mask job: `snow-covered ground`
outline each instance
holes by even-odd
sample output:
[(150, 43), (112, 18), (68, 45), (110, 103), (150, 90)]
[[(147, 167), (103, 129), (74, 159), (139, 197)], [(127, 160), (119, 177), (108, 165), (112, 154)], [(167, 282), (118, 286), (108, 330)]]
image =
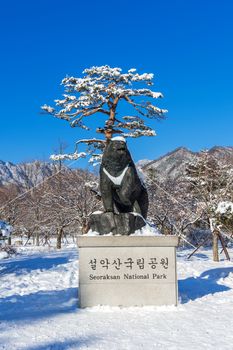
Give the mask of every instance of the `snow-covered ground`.
[[(206, 349), (233, 349), (233, 263), (222, 260), (218, 263), (211, 262), (211, 250), (200, 250), (190, 261), (185, 260), (188, 254), (188, 250), (178, 251), (178, 269), (180, 302), (178, 307), (171, 306), (138, 308), (98, 307), (81, 310), (77, 308), (78, 286), (78, 255), (75, 246), (70, 245), (59, 251), (46, 248), (19, 248), (20, 254), (13, 258), (0, 260), (0, 349), (34, 350), (89, 349), (97, 350), (160, 349)], [(232, 258), (233, 250), (229, 250)]]

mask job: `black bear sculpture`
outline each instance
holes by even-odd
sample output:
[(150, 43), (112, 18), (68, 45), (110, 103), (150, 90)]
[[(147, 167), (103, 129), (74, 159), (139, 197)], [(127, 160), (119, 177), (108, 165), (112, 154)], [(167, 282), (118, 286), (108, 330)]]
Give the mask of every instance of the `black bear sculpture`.
[(110, 232), (117, 234), (128, 235), (141, 228), (146, 224), (144, 219), (146, 219), (148, 210), (148, 194), (144, 184), (142, 182), (138, 175), (135, 165), (132, 159), (125, 140), (123, 137), (115, 137), (108, 142), (105, 148), (100, 169), (100, 189), (105, 213), (99, 214), (92, 214), (90, 221), (90, 227), (93, 231), (97, 231), (101, 234), (106, 234)]
[(105, 211), (110, 212), (126, 213), (134, 211), (141, 214), (146, 220), (148, 208), (148, 196), (146, 188), (139, 177), (135, 166), (127, 146), (126, 142), (123, 137), (116, 137), (109, 141), (104, 151), (100, 172), (100, 190)]

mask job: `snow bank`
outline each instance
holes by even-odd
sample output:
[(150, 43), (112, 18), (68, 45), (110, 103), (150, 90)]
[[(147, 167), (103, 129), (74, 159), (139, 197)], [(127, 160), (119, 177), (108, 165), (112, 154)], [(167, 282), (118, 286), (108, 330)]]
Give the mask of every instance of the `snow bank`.
[(160, 231), (155, 227), (152, 226), (147, 223), (146, 224), (146, 225), (139, 230), (135, 231), (136, 232), (130, 235), (131, 236), (156, 236), (161, 235)]
[(0, 236), (2, 235), (3, 237), (8, 238), (11, 234), (13, 230), (13, 227), (7, 223), (3, 221), (0, 221)]
[(3, 259), (9, 258), (8, 257), (8, 253), (5, 251), (0, 251), (0, 260)]
[(219, 203), (218, 204), (216, 211), (217, 214), (223, 214), (223, 215), (227, 213), (229, 214), (233, 214), (233, 203), (228, 201), (224, 201)]

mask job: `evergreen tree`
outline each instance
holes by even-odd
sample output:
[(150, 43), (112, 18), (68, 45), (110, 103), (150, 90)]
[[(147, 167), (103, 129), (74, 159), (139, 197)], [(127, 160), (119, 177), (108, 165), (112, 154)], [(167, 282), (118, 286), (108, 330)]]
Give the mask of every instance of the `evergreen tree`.
[[(85, 152), (78, 153), (77, 146), (80, 142), (88, 145), (88, 153), (92, 154), (97, 149), (102, 149), (105, 145), (105, 141), (111, 139), (115, 133), (123, 137), (155, 136), (155, 130), (145, 123), (145, 119), (159, 119), (164, 118), (166, 111), (154, 105), (151, 100), (163, 97), (161, 93), (152, 91), (149, 87), (153, 85), (153, 74), (150, 73), (138, 74), (135, 69), (131, 69), (126, 73), (122, 73), (121, 68), (112, 68), (108, 66), (92, 67), (83, 71), (84, 78), (67, 77), (62, 80), (62, 84), (65, 89), (65, 93), (62, 99), (55, 100), (56, 108), (46, 105), (41, 108), (46, 112), (57, 118), (68, 121), (72, 127), (79, 127), (86, 130), (90, 130), (91, 120), (90, 116), (101, 114), (107, 117), (104, 125), (97, 127), (96, 132), (105, 135), (104, 139), (90, 139), (80, 140), (77, 142), (75, 151), (73, 155), (65, 154), (58, 156), (54, 156), (53, 159), (76, 159), (87, 156)], [(133, 115), (127, 115), (119, 116), (118, 106), (124, 102), (132, 106), (134, 111)], [(144, 83), (147, 87), (142, 88)]]

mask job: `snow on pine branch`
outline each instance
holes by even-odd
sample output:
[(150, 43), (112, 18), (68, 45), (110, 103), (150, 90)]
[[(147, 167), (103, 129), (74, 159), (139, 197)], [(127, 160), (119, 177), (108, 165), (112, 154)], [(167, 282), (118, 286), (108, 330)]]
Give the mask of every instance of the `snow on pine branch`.
[[(81, 158), (85, 158), (88, 156), (90, 156), (89, 162), (93, 165), (97, 165), (101, 162), (102, 154), (95, 154), (93, 153), (97, 150), (96, 149), (102, 152), (105, 146), (106, 142), (105, 140), (97, 139), (82, 139), (78, 141), (77, 141), (75, 146), (75, 150), (74, 153), (68, 154), (52, 154), (50, 157), (51, 160), (56, 161), (73, 160), (77, 160)], [(86, 145), (86, 152), (78, 152), (78, 147), (81, 143)]]
[[(116, 125), (118, 128), (122, 128), (130, 130), (137, 129), (142, 131), (146, 131), (150, 132), (152, 130), (149, 126), (145, 125), (143, 120), (131, 120), (133, 121), (120, 122)], [(149, 134), (148, 136), (150, 136)]]
[(101, 163), (103, 154), (92, 154), (92, 155), (88, 162), (92, 164), (94, 166), (99, 165)]
[(96, 150), (104, 151), (102, 150), (105, 148), (105, 144), (106, 144), (105, 140), (99, 139), (82, 139), (78, 141), (77, 140), (75, 147), (75, 152), (78, 153), (78, 148), (80, 144), (85, 144), (87, 147), (87, 151), (85, 152), (92, 156), (94, 156), (93, 152)]
[[(155, 106), (150, 102), (136, 102), (131, 98), (140, 98), (144, 96), (153, 99), (163, 98), (162, 93), (153, 91), (148, 88), (138, 88), (133, 87), (136, 83), (145, 84), (148, 86), (154, 85), (152, 81), (154, 76), (152, 73), (148, 73), (138, 74), (135, 68), (129, 69), (127, 73), (122, 73), (122, 68), (113, 68), (107, 66), (92, 67), (83, 71), (84, 76), (81, 78), (72, 77), (67, 77), (62, 80), (62, 84), (65, 89), (65, 93), (62, 99), (55, 99), (56, 108), (47, 105), (41, 106), (42, 110), (60, 119), (67, 120), (72, 127), (78, 127), (89, 130), (89, 127), (84, 123), (84, 119), (96, 113), (103, 113), (111, 117), (111, 125), (114, 124), (114, 117), (118, 103), (122, 99), (126, 100), (133, 107), (142, 115), (147, 118), (162, 117), (168, 111)], [(124, 128), (123, 123), (121, 128)]]
[(155, 130), (151, 130), (153, 129), (149, 130), (136, 130), (130, 133), (123, 133), (122, 136), (127, 138), (128, 137), (136, 138), (142, 136), (156, 136)]
[(54, 154), (50, 156), (50, 159), (54, 161), (71, 160), (76, 160), (80, 158), (85, 158), (87, 154), (85, 152), (81, 152), (79, 153), (75, 152), (72, 154)]
[(52, 114), (56, 111), (55, 110), (54, 108), (49, 106), (46, 104), (45, 104), (40, 108), (43, 110), (48, 113)]
[[(92, 156), (91, 162), (97, 164), (98, 160), (93, 155), (96, 149), (102, 151), (105, 146), (105, 142), (110, 139), (116, 134), (126, 137), (155, 136), (156, 134), (152, 127), (145, 123), (146, 118), (151, 119), (162, 119), (167, 111), (154, 105), (153, 100), (163, 97), (162, 93), (151, 90), (149, 87), (153, 85), (154, 74), (150, 73), (139, 74), (135, 68), (131, 68), (125, 73), (118, 67), (112, 68), (106, 65), (98, 67), (94, 66), (83, 71), (83, 77), (65, 77), (62, 81), (65, 91), (62, 99), (55, 99), (55, 107), (51, 107), (46, 104), (42, 106), (42, 110), (57, 118), (68, 121), (71, 127), (79, 127), (85, 130), (91, 130), (87, 124), (88, 120), (90, 119), (89, 125), (93, 124), (91, 117), (92, 115), (101, 114), (107, 115), (107, 120), (102, 120), (102, 125), (98, 126), (95, 131), (104, 134), (105, 140), (89, 139), (77, 141), (74, 154), (67, 154), (53, 155), (49, 158), (53, 160), (74, 160), (87, 156)], [(137, 115), (135, 116), (125, 115), (120, 115), (118, 108), (122, 102), (128, 103)], [(85, 143), (87, 148), (84, 152), (78, 153), (78, 143)], [(144, 83), (146, 87), (142, 88)]]
[(132, 81), (137, 82), (141, 81), (145, 81), (150, 85), (152, 84), (152, 80), (154, 76), (152, 73), (144, 73), (140, 75), (140, 74), (136, 73), (136, 69), (132, 68), (128, 70), (128, 73), (124, 74), (121, 73), (123, 69), (119, 68), (112, 68), (107, 65), (105, 66), (96, 66), (89, 68), (91, 69), (86, 69), (82, 72), (87, 74), (87, 76), (98, 79), (96, 80), (99, 81), (114, 81), (117, 83), (130, 84)]

